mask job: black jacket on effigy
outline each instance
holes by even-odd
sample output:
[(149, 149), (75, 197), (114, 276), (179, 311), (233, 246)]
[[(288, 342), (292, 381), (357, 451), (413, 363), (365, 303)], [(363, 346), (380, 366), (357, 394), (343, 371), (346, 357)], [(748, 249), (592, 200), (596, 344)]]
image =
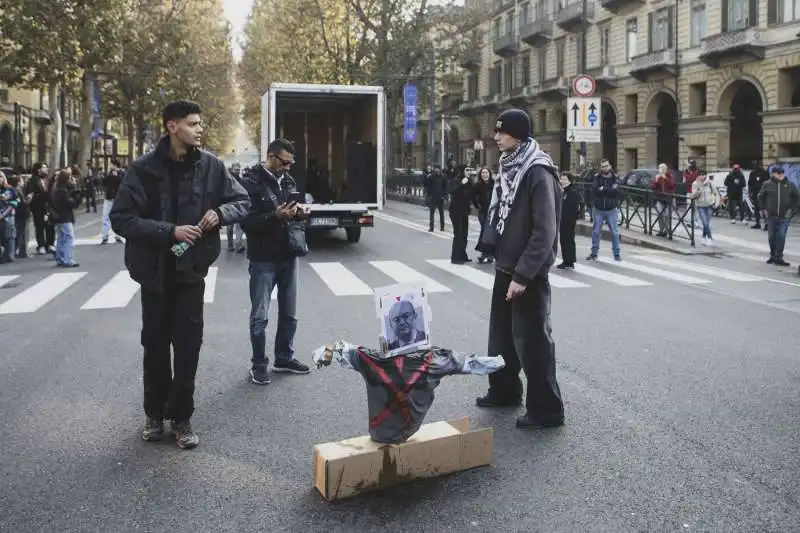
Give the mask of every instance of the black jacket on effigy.
[[(208, 210), (215, 210), (220, 218), (220, 226), (236, 223), (246, 215), (249, 204), (247, 192), (228, 172), (223, 162), (213, 155), (200, 149), (190, 151), (183, 162), (175, 162), (172, 157), (168, 137), (163, 137), (156, 149), (135, 161), (126, 172), (116, 196), (109, 216), (114, 232), (125, 238), (125, 263), (132, 279), (149, 289), (163, 290), (166, 278), (175, 283), (191, 283), (203, 280), (220, 252), (219, 227), (205, 234), (178, 259), (173, 256), (169, 248), (175, 243), (174, 230), (178, 225), (196, 225)], [(173, 183), (177, 183), (177, 201), (173, 202)], [(166, 262), (174, 260), (174, 267)]]

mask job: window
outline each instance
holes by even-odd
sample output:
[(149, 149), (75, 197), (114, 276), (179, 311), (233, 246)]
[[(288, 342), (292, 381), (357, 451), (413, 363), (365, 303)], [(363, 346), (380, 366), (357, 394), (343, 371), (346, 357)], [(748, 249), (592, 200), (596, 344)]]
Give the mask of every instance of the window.
[(493, 28), (492, 33), (494, 41), (495, 40), (499, 39), (500, 35), (500, 31), (501, 25), (500, 19), (499, 18), (494, 20), (493, 24)]
[(467, 100), (472, 101), (477, 100), (478, 94), (479, 82), (478, 73), (472, 73), (468, 75), (467, 84)]
[(537, 3), (536, 10), (536, 20), (547, 20), (551, 12), (550, 8), (549, 3), (541, 0)]
[(521, 62), (521, 67), (520, 86), (529, 86), (531, 81), (530, 64), (530, 57), (529, 53), (525, 53), (522, 57)]
[(599, 29), (600, 35), (600, 66), (605, 66), (609, 64), (609, 50), (611, 45), (610, 34), (610, 26), (604, 26)]
[(707, 34), (706, 9), (705, 0), (692, 0), (691, 4), (690, 37), (691, 46), (699, 46), (701, 40), (705, 38)]
[(755, 25), (756, 21), (757, 4), (757, 0), (728, 0), (727, 5), (727, 13), (723, 13), (723, 31), (739, 31)]
[(800, 19), (800, 0), (777, 0), (778, 21), (781, 23), (785, 23), (794, 21)]
[(530, 21), (530, 3), (525, 3), (520, 7), (519, 18), (519, 26), (520, 28), (526, 24)]
[(515, 87), (514, 64), (513, 60), (506, 60), (503, 66), (503, 77), (504, 75), (503, 92), (508, 93)]
[(562, 38), (557, 40), (555, 44), (556, 52), (556, 77), (561, 77), (564, 73), (565, 38)]
[(490, 95), (498, 94), (501, 92), (502, 76), (502, 69), (500, 64), (496, 64), (490, 71)]
[(541, 47), (537, 49), (538, 82), (540, 83), (544, 81), (547, 77), (547, 47)]
[(575, 42), (576, 60), (576, 67), (579, 73), (583, 73), (586, 66), (584, 62), (584, 43), (583, 34), (576, 32), (574, 42)]
[(513, 21), (514, 21), (512, 12), (510, 13), (506, 16), (505, 21), (505, 25), (503, 34), (504, 36), (509, 35), (513, 35)]
[(654, 52), (664, 50), (671, 46), (670, 32), (671, 26), (670, 13), (672, 9), (661, 9), (649, 15), (650, 19), (650, 33), (649, 37), (650, 51)]
[(637, 55), (638, 31), (638, 26), (637, 19), (629, 19), (626, 23), (626, 63), (631, 62), (632, 58)]

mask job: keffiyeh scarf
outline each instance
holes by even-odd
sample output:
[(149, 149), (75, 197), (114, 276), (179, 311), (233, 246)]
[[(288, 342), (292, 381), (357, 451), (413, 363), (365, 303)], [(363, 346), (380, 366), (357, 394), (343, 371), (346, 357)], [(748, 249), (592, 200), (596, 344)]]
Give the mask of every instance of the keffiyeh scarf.
[(503, 235), (505, 221), (511, 210), (520, 182), (532, 165), (540, 165), (552, 168), (557, 175), (557, 167), (552, 159), (548, 154), (541, 150), (535, 140), (530, 138), (520, 144), (513, 152), (505, 153), (500, 157), (500, 170), (496, 178), (489, 210), (490, 215), (498, 235)]

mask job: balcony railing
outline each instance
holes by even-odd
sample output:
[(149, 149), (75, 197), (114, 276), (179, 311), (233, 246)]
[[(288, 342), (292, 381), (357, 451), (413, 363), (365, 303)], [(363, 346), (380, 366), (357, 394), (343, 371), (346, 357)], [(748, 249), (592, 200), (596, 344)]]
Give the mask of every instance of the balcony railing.
[(556, 19), (557, 24), (563, 29), (568, 30), (581, 26), (593, 20), (595, 16), (595, 6), (592, 0), (586, 0), (586, 11), (584, 15), (584, 2), (580, 1), (569, 4), (565, 6), (557, 12)]
[(701, 44), (700, 60), (712, 67), (717, 67), (722, 58), (737, 56), (748, 56), (753, 60), (764, 59), (766, 47), (761, 37), (761, 31), (757, 28), (747, 28), (747, 29), (723, 33), (705, 38)]
[(554, 31), (554, 21), (544, 18), (529, 22), (520, 26), (520, 39), (527, 44), (534, 46), (544, 43), (552, 39)]
[(665, 72), (671, 74), (675, 74), (675, 51), (671, 48), (670, 48), (636, 56), (632, 59), (630, 71), (631, 76), (643, 82), (649, 75), (659, 72)]
[(617, 12), (626, 7), (639, 4), (644, 4), (646, 0), (600, 0), (600, 5), (605, 9), (612, 12)]
[(506, 58), (516, 55), (519, 51), (519, 47), (516, 36), (512, 33), (510, 33), (505, 35), (495, 38), (493, 42), (493, 50), (496, 55)]

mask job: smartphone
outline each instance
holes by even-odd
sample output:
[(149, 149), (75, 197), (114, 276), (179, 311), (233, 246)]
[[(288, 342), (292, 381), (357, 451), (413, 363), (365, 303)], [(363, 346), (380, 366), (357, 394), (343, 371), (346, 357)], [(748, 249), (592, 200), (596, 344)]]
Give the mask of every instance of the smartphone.
[(289, 196), (288, 203), (298, 203), (300, 204), (305, 203), (305, 198), (303, 194), (299, 192), (294, 192), (296, 193), (291, 193)]

